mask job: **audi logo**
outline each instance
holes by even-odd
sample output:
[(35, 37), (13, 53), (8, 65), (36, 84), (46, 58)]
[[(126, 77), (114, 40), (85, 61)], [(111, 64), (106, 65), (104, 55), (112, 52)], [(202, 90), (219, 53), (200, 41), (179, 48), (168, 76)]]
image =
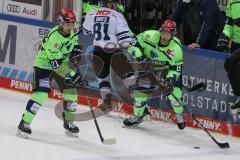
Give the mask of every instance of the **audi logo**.
[(12, 4), (8, 4), (7, 7), (7, 11), (11, 12), (20, 13), (20, 6)]

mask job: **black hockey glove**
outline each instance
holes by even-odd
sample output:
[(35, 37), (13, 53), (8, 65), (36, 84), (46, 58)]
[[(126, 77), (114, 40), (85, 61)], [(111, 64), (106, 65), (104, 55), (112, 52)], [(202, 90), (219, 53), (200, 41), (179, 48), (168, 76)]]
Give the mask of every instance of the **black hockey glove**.
[(65, 76), (65, 84), (67, 85), (82, 86), (88, 86), (88, 85), (87, 81), (83, 80), (83, 79), (79, 72), (74, 70), (72, 71)]
[(223, 32), (219, 37), (218, 39), (216, 48), (220, 51), (224, 51), (228, 49), (229, 39)]
[(232, 72), (237, 65), (240, 65), (238, 64), (240, 61), (240, 48), (238, 49), (234, 52), (233, 51), (232, 55), (225, 60), (224, 67), (227, 72)]
[(83, 51), (81, 47), (82, 46), (76, 45), (75, 45), (71, 53), (69, 58), (71, 63), (72, 64), (76, 65), (80, 62), (83, 52)]
[(177, 87), (181, 88), (182, 86), (182, 79), (177, 77), (176, 75), (173, 75), (173, 77), (170, 77), (166, 79), (175, 87)]
[(162, 86), (163, 94), (167, 96), (171, 95), (173, 92), (174, 87), (172, 83), (169, 79), (162, 79), (161, 78), (160, 83)]

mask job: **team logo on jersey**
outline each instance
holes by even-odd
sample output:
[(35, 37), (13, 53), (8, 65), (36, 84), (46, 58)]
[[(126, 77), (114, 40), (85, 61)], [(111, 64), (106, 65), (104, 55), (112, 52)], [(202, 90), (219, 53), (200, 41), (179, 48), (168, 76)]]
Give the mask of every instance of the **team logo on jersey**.
[(153, 58), (157, 58), (158, 56), (159, 55), (155, 52), (151, 51), (151, 57)]
[(110, 14), (110, 11), (104, 10), (98, 10), (96, 13), (96, 15), (106, 15)]
[(137, 43), (137, 42), (136, 38), (132, 38), (131, 43), (131, 45), (136, 45)]
[(73, 44), (68, 42), (68, 44), (66, 46), (67, 50), (71, 50), (70, 49), (72, 45)]
[(59, 46), (58, 42), (57, 44), (56, 42), (54, 45), (54, 48), (58, 48)]
[(79, 29), (77, 28), (73, 28), (73, 32), (75, 33), (79, 32)]
[(171, 50), (170, 49), (166, 51), (166, 55), (168, 55), (170, 57), (175, 57), (175, 53)]

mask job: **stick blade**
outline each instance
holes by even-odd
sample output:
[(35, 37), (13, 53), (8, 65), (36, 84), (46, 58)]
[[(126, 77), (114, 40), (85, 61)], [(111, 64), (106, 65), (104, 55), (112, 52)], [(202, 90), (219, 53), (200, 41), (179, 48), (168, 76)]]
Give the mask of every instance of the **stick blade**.
[(105, 139), (101, 142), (106, 145), (111, 145), (116, 144), (116, 139), (115, 138), (111, 138), (109, 139)]
[(218, 146), (223, 149), (227, 149), (231, 147), (230, 146), (228, 142), (224, 143), (218, 143)]
[(204, 84), (205, 83), (201, 82), (191, 88), (190, 91), (192, 92), (200, 90), (204, 88)]

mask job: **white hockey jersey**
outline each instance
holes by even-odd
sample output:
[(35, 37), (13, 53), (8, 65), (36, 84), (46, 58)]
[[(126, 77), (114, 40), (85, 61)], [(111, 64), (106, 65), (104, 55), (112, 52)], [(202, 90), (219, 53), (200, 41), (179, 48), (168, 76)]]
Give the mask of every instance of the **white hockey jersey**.
[(101, 8), (101, 9), (94, 11), (91, 12), (86, 15), (85, 20), (83, 24), (83, 30), (85, 34), (93, 33), (94, 37), (94, 46), (98, 46), (102, 48), (110, 49), (114, 48), (119, 49), (117, 48), (127, 47), (132, 40), (132, 39), (129, 32), (129, 28), (126, 20), (124, 16), (120, 13), (112, 9), (106, 8)]

